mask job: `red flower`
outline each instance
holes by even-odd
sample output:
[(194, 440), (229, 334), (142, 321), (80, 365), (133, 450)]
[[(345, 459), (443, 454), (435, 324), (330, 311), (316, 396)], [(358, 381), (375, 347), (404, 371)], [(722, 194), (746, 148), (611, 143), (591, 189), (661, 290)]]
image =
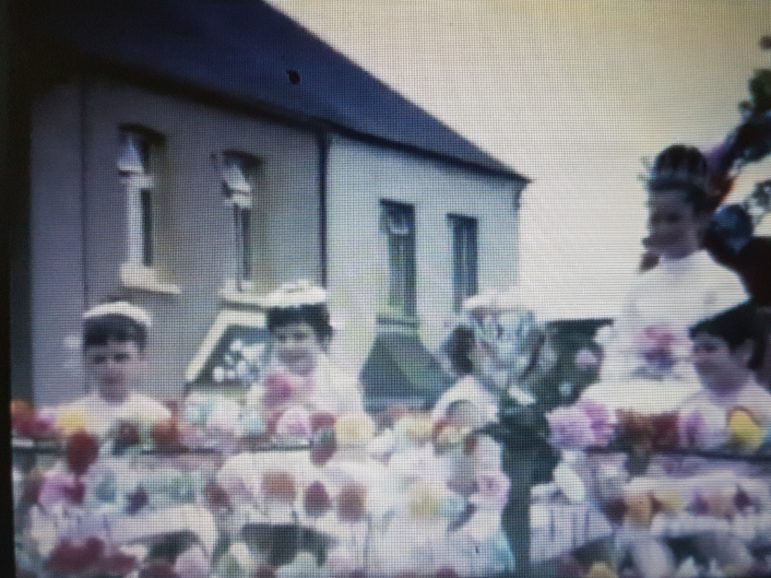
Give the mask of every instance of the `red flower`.
[(74, 482), (72, 486), (62, 488), (67, 497), (72, 503), (77, 504), (82, 504), (85, 496), (86, 489), (85, 484), (79, 480)]
[(97, 459), (99, 451), (99, 445), (97, 439), (92, 435), (84, 431), (79, 431), (71, 435), (67, 443), (66, 454), (66, 458), (69, 469), (77, 476), (85, 474), (89, 468)]
[(172, 417), (160, 421), (155, 424), (152, 429), (152, 438), (157, 448), (163, 451), (175, 451), (182, 447), (178, 420)]
[(311, 451), (310, 458), (313, 464), (317, 466), (322, 466), (330, 460), (336, 451), (336, 440), (334, 430), (328, 427), (325, 427), (318, 430), (314, 435)]
[(17, 435), (31, 439), (49, 439), (55, 437), (56, 432), (53, 417), (45, 417), (39, 416), (31, 406), (27, 402), (16, 400), (11, 403), (12, 427)]
[(137, 565), (137, 559), (133, 556), (118, 551), (102, 558), (99, 564), (99, 570), (103, 573), (112, 576), (123, 576), (133, 571)]
[(264, 385), (265, 391), (263, 402), (266, 407), (275, 407), (290, 400), (293, 393), (293, 389), (291, 381), (286, 375), (279, 373), (273, 373), (266, 377)]
[(90, 569), (97, 564), (102, 556), (104, 549), (104, 543), (99, 539), (95, 537), (90, 537), (84, 543), (78, 544), (73, 544), (66, 540), (57, 545), (51, 553), (46, 564), (46, 568), (52, 571), (57, 575), (61, 575), (82, 573)]
[(318, 481), (314, 481), (306, 490), (304, 500), (304, 507), (306, 512), (309, 516), (316, 517), (323, 515), (331, 506), (330, 498), (324, 485)]
[(333, 428), (335, 424), (336, 418), (334, 414), (324, 411), (317, 411), (311, 415), (311, 429), (314, 434), (322, 428)]
[(261, 484), (261, 491), (267, 497), (287, 502), (291, 502), (295, 500), (297, 493), (294, 479), (290, 473), (283, 471), (268, 471), (263, 474)]
[(139, 574), (139, 578), (179, 578), (172, 565), (166, 562), (155, 562), (141, 570)]
[(359, 521), (364, 517), (367, 491), (364, 485), (355, 482), (351, 482), (344, 485), (337, 497), (336, 504), (336, 511), (339, 518), (344, 521), (353, 523)]
[(677, 413), (666, 413), (654, 416), (651, 419), (654, 432), (653, 439), (653, 446), (658, 449), (670, 449), (676, 447), (679, 442), (678, 419)]

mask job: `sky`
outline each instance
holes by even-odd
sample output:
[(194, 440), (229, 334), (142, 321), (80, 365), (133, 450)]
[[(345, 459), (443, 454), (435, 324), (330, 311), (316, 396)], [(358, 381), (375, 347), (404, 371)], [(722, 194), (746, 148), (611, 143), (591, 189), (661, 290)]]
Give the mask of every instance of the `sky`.
[[(638, 176), (642, 171), (641, 159), (677, 141), (704, 147), (718, 143), (738, 121), (737, 103), (746, 97), (746, 83), (755, 68), (769, 65), (771, 54), (759, 50), (759, 37), (771, 33), (771, 2), (736, 0), (643, 0), (624, 2), (613, 0), (364, 0), (272, 0), (271, 3), (380, 79), (497, 158), (534, 181), (525, 191), (522, 205), (519, 290), (525, 303), (549, 316), (605, 316), (615, 314), (637, 266), (645, 227), (644, 192)], [(743, 198), (757, 178), (771, 176), (771, 162), (753, 167), (737, 184), (733, 197)], [(771, 217), (761, 226), (771, 234)]]

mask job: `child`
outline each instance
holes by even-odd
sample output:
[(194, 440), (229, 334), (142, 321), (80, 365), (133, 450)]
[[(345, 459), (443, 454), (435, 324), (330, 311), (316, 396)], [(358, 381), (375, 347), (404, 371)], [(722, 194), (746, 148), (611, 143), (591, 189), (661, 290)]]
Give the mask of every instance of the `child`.
[(138, 385), (145, 366), (145, 351), (149, 329), (151, 325), (150, 317), (144, 310), (126, 301), (117, 301), (98, 305), (83, 314), (83, 351), (86, 377), (91, 390), (87, 395), (75, 401), (58, 407), (54, 411), (60, 422), (73, 421), (74, 415), (83, 420), (84, 429), (100, 437), (104, 436), (116, 422), (124, 419), (153, 423), (170, 417), (170, 412), (162, 403), (132, 390)]
[[(341, 413), (363, 411), (360, 387), (356, 380), (345, 375), (331, 364), (326, 353), (333, 331), (327, 306), (327, 292), (323, 289), (302, 281), (282, 286), (268, 297), (269, 305), (267, 316), (267, 324), (271, 339), (271, 361), (262, 383), (250, 391), (247, 396), (247, 403), (260, 403), (264, 406), (278, 408), (286, 402), (296, 402), (308, 411), (326, 411), (336, 415)], [(279, 391), (283, 383), (286, 383), (286, 391)]]

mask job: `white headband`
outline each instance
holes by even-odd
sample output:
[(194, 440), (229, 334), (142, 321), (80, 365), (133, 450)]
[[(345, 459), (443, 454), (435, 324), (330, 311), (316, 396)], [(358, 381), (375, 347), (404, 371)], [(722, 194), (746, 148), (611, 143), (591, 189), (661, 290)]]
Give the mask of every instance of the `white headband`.
[(307, 280), (301, 280), (296, 282), (284, 284), (268, 295), (266, 305), (271, 308), (285, 308), (298, 307), (304, 305), (319, 305), (327, 302), (327, 292), (322, 288), (312, 284)]
[(126, 317), (146, 328), (150, 328), (152, 324), (150, 315), (145, 310), (126, 301), (117, 301), (98, 305), (90, 309), (83, 314), (83, 319), (87, 320), (109, 315), (118, 315)]

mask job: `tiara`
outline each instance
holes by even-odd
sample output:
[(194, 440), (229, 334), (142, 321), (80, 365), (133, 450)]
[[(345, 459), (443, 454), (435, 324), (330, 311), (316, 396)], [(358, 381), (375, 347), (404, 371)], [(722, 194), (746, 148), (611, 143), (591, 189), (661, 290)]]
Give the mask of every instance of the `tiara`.
[(319, 305), (327, 303), (327, 292), (323, 288), (313, 284), (309, 281), (304, 279), (295, 282), (283, 284), (277, 289), (268, 295), (266, 301), (266, 306), (270, 308), (286, 308), (299, 307), (305, 305)]
[(684, 145), (673, 145), (660, 152), (652, 165), (648, 164), (647, 173), (642, 177), (649, 189), (657, 187), (682, 186), (695, 187), (709, 195), (710, 189), (710, 171), (706, 158), (697, 148)]
[(126, 301), (118, 301), (114, 302), (104, 303), (96, 306), (90, 309), (83, 314), (83, 319), (87, 320), (110, 315), (119, 315), (130, 319), (140, 325), (146, 328), (150, 328), (152, 324), (150, 315), (143, 309)]

